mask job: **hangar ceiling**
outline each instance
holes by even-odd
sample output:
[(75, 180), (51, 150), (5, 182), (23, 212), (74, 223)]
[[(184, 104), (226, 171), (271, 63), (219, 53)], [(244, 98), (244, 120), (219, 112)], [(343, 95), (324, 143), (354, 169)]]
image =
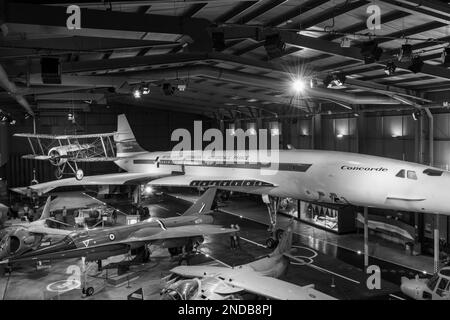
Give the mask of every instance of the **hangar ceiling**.
[[(447, 106), (445, 99), (430, 98), (430, 93), (450, 90), (450, 54), (446, 62), (443, 55), (450, 42), (450, 7), (447, 1), (429, 0), (260, 0), (84, 1), (48, 1), (38, 5), (23, 0), (19, 2), (0, 1), (0, 19), (3, 26), (0, 41), (0, 79), (2, 108), (15, 115), (26, 111), (33, 114), (48, 110), (74, 109), (87, 111), (113, 104), (133, 105), (194, 113), (220, 119), (290, 116), (323, 112), (348, 113), (357, 111), (414, 109), (423, 107), (440, 108)], [(58, 58), (61, 70), (60, 83), (50, 83), (42, 77), (42, 61), (48, 58)], [(68, 6), (74, 4), (81, 8), (81, 29), (69, 30), (66, 25)], [(369, 30), (367, 24), (371, 4), (379, 7), (381, 16), (381, 29)], [(291, 82), (299, 77), (308, 82), (307, 88), (299, 94), (291, 92)], [(410, 59), (400, 59), (401, 49), (404, 44), (410, 45)], [(376, 54), (377, 47), (383, 49), (375, 59), (367, 59)], [(336, 86), (328, 84), (333, 80), (341, 80)], [(385, 70), (393, 64), (396, 71)], [(410, 71), (415, 60), (417, 69)], [(142, 94), (142, 90), (148, 90), (150, 94)]]

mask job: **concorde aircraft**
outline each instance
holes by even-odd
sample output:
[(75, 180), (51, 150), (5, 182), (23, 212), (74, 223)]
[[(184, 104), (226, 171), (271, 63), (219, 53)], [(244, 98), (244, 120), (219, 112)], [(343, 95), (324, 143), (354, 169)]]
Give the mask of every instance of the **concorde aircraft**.
[(0, 252), (1, 264), (28, 264), (32, 262), (39, 262), (73, 258), (84, 258), (88, 261), (99, 261), (109, 257), (134, 251), (142, 257), (145, 262), (149, 257), (148, 245), (152, 244), (167, 248), (171, 254), (178, 254), (184, 246), (189, 252), (194, 246), (203, 242), (204, 236), (225, 234), (235, 232), (235, 229), (224, 228), (211, 224), (213, 217), (204, 214), (210, 212), (217, 188), (210, 188), (189, 208), (180, 216), (163, 219), (149, 219), (135, 224), (106, 228), (100, 228), (77, 231), (72, 232), (60, 241), (48, 246), (27, 253), (10, 255), (9, 247), (2, 244)]
[[(175, 159), (172, 151), (160, 152), (148, 152), (139, 146), (125, 116), (118, 115), (118, 130), (114, 137), (116, 143), (118, 160), (114, 163), (128, 172), (84, 177), (81, 181), (70, 178), (33, 185), (26, 188), (17, 188), (12, 190), (23, 193), (32, 192), (45, 193), (57, 187), (79, 185), (132, 184), (145, 184), (161, 186), (180, 186), (203, 187), (216, 186), (223, 189), (261, 195), (268, 208), (271, 226), (271, 230), (275, 232), (277, 207), (281, 196), (307, 201), (360, 206), (448, 215), (450, 211), (450, 198), (447, 193), (450, 188), (450, 172), (419, 164), (375, 156), (334, 151), (314, 150), (279, 150), (276, 163), (269, 163), (257, 160), (262, 150), (230, 150), (215, 154), (193, 151)], [(272, 232), (273, 237), (268, 239), (267, 244), (272, 247), (276, 244), (276, 238)]]
[(315, 289), (313, 285), (300, 286), (278, 279), (286, 270), (290, 259), (297, 259), (290, 254), (292, 240), (292, 223), (283, 235), (276, 249), (269, 255), (253, 262), (232, 268), (202, 265), (198, 266), (179, 266), (170, 270), (171, 274), (163, 279), (164, 287), (161, 291), (162, 300), (237, 300), (261, 297), (280, 300), (336, 300), (336, 299)]

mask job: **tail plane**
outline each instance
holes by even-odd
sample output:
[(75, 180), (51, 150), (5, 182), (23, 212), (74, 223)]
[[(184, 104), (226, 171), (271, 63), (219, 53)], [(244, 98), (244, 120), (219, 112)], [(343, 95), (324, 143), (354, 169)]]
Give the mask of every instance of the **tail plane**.
[(293, 229), (293, 222), (291, 221), (287, 229), (283, 234), (281, 240), (280, 240), (278, 245), (275, 249), (272, 254), (275, 255), (279, 255), (288, 254), (290, 251), (292, 247)]
[(43, 210), (39, 219), (40, 220), (44, 220), (50, 218), (50, 214), (51, 200), (51, 196), (48, 196), (48, 197), (44, 206)]

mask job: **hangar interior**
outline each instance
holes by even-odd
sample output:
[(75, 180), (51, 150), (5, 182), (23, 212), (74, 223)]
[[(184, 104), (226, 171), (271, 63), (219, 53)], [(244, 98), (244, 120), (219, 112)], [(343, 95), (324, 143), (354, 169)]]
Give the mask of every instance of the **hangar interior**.
[[(0, 1), (0, 201), (7, 210), (15, 204), (31, 206), (36, 199), (15, 193), (10, 189), (29, 186), (33, 180), (44, 182), (56, 180), (54, 167), (46, 161), (22, 158), (31, 153), (28, 140), (13, 135), (19, 133), (51, 135), (87, 135), (117, 131), (118, 115), (125, 114), (138, 143), (147, 151), (168, 151), (177, 143), (171, 138), (175, 129), (185, 128), (194, 136), (194, 121), (202, 121), (202, 131), (215, 127), (223, 133), (242, 129), (251, 135), (265, 128), (278, 137), (280, 150), (327, 150), (369, 155), (427, 165), (447, 174), (450, 162), (450, 6), (447, 0), (214, 0), (83, 1), (71, 2), (63, 0), (37, 2), (22, 1)], [(301, 286), (314, 283), (316, 289), (338, 299), (410, 299), (401, 289), (402, 277), (431, 276), (447, 264), (450, 253), (450, 220), (448, 215), (371, 207), (366, 210), (360, 205), (315, 202), (287, 197), (280, 200), (278, 222), (285, 225), (294, 217), (294, 238), (302, 257), (321, 269), (296, 266), (282, 279)], [(269, 223), (266, 206), (260, 195), (236, 191), (220, 200), (214, 221), (226, 226), (239, 222), (242, 247), (238, 255), (228, 249), (228, 239), (205, 241), (203, 257), (195, 257), (200, 264), (215, 263), (233, 265), (249, 262), (270, 251), (265, 245), (264, 231)], [(151, 196), (139, 184), (136, 201), (134, 186), (98, 187), (96, 196), (107, 202), (113, 198), (125, 214), (117, 219), (124, 224), (133, 202), (143, 201), (153, 217), (166, 218), (169, 212), (185, 210), (200, 195), (197, 188), (165, 187)], [(27, 268), (0, 279), (4, 299), (52, 299), (65, 297), (43, 289), (60, 278), (68, 264), (62, 262), (36, 280)], [(132, 291), (144, 288), (151, 292), (146, 298), (155, 299), (155, 289), (149, 289), (163, 271), (167, 273), (174, 263), (157, 256), (161, 264), (119, 289), (108, 288), (90, 298), (125, 299)], [(79, 162), (85, 177), (122, 172), (113, 162)], [(365, 288), (368, 260), (381, 268), (382, 289), (373, 291)], [(26, 285), (35, 286), (30, 297), (17, 288)], [(450, 291), (450, 284), (442, 280), (440, 291)], [(443, 298), (442, 292), (433, 292), (429, 297)], [(39, 195), (40, 206), (45, 203), (46, 195)], [(67, 298), (80, 298), (78, 292)], [(61, 208), (52, 210), (60, 215)]]

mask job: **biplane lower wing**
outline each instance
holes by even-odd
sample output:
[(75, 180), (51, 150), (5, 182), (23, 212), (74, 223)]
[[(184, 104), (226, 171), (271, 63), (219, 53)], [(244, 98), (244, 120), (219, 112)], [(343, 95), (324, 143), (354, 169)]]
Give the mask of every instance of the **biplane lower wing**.
[(35, 192), (39, 194), (43, 194), (60, 187), (77, 186), (100, 185), (132, 185), (145, 184), (152, 180), (170, 176), (170, 174), (140, 173), (131, 173), (127, 172), (125, 173), (118, 173), (101, 175), (87, 176), (82, 180), (78, 180), (75, 178), (69, 178), (41, 183), (27, 187), (15, 188), (11, 188), (12, 191), (25, 195), (27, 195), (31, 192)]

